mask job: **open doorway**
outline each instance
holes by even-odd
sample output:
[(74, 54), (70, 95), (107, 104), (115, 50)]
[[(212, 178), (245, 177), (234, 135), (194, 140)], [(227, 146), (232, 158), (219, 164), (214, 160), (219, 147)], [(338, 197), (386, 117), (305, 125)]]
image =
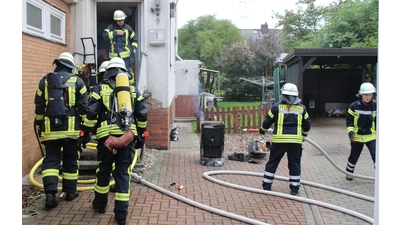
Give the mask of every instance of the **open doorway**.
[(139, 56), (141, 51), (140, 41), (139, 16), (138, 8), (139, 2), (116, 2), (97, 2), (97, 28), (96, 26), (97, 34), (97, 62), (98, 68), (102, 62), (110, 59), (108, 54), (110, 46), (108, 42), (103, 39), (102, 33), (108, 25), (114, 22), (113, 15), (115, 10), (120, 10), (124, 11), (127, 16), (125, 23), (131, 26), (135, 34), (134, 40), (138, 43), (138, 48), (134, 60), (131, 65), (131, 68), (135, 76), (135, 80), (137, 80), (139, 73), (138, 69), (137, 69), (140, 64), (140, 60)]

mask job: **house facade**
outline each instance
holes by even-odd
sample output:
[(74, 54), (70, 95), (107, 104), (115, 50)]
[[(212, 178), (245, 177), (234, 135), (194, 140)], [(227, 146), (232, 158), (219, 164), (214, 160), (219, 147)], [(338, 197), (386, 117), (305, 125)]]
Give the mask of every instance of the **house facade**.
[[(63, 52), (71, 52), (74, 56), (75, 63), (79, 69), (84, 63), (94, 65), (90, 75), (95, 76), (98, 67), (107, 57), (107, 44), (102, 38), (101, 33), (113, 20), (113, 14), (115, 10), (123, 10), (127, 15), (126, 23), (130, 25), (136, 33), (135, 38), (139, 46), (132, 68), (135, 74), (136, 85), (146, 98), (146, 103), (149, 110), (148, 117), (148, 126), (149, 136), (146, 140), (146, 147), (168, 151), (170, 143), (169, 134), (174, 120), (177, 115), (177, 104), (179, 108), (179, 112), (185, 116), (185, 112), (196, 110), (198, 91), (198, 75), (200, 62), (196, 60), (182, 60), (177, 53), (177, 13), (179, 6), (178, 1), (140, 0), (121, 0), (117, 1), (101, 0), (22, 0), (22, 176), (26, 175), (40, 159), (45, 154), (39, 144), (34, 128), (34, 96), (39, 80), (47, 73), (54, 70), (53, 60)], [(189, 100), (191, 104), (186, 104)]]

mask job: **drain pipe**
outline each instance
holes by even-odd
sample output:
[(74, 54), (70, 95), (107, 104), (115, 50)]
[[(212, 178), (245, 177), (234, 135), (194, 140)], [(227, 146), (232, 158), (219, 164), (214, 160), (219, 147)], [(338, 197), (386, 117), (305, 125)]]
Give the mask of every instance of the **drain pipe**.
[(134, 173), (133, 176), (135, 178), (141, 183), (148, 187), (174, 198), (191, 205), (204, 210), (226, 217), (240, 221), (250, 224), (259, 225), (270, 225), (266, 223), (265, 223), (246, 217), (235, 214), (205, 205), (201, 203), (197, 202), (181, 196), (172, 192), (155, 185), (145, 180), (140, 176), (136, 173)]
[(178, 11), (177, 9), (178, 1), (180, 0), (176, 0), (175, 5), (175, 17), (177, 18), (175, 18), (176, 34), (175, 33), (176, 43), (175, 41), (176, 45), (176, 50), (175, 55), (178, 60), (180, 61), (184, 60), (178, 55), (178, 28), (177, 19), (178, 15), (176, 13)]

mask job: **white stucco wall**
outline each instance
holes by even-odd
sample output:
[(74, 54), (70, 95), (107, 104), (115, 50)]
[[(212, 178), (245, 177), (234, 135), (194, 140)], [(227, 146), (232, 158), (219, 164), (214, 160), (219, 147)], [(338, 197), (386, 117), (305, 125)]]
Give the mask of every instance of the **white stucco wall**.
[(198, 75), (200, 71), (200, 61), (198, 60), (185, 60), (181, 61), (177, 61), (175, 66), (176, 72), (176, 95), (198, 95), (199, 93), (199, 82)]

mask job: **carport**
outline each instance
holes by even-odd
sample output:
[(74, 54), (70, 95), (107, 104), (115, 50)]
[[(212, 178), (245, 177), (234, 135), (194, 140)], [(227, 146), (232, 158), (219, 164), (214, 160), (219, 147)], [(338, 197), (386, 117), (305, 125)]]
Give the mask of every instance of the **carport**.
[(353, 101), (357, 99), (355, 95), (358, 91), (360, 84), (366, 81), (372, 82), (376, 87), (377, 65), (377, 49), (357, 49), (343, 48), (341, 49), (295, 49), (285, 57), (282, 61), (286, 68), (284, 77), (285, 81), (296, 84), (299, 90), (299, 96), (307, 107), (311, 116), (322, 116), (326, 115), (326, 107), (349, 105)]

